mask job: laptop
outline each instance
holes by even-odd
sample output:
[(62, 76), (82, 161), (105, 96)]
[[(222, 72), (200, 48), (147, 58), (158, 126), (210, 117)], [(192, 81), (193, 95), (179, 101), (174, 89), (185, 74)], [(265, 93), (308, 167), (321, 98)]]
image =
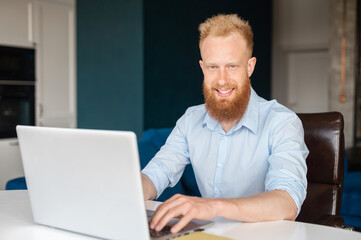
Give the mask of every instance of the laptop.
[(177, 234), (159, 235), (151, 238), (149, 228), (149, 217), (146, 210), (143, 196), (137, 142), (136, 136), (133, 132), (121, 131), (94, 130), (56, 128), (25, 126), (17, 126), (17, 132), (34, 221), (36, 223), (100, 238), (111, 239), (168, 239), (205, 228), (213, 222), (194, 221), (181, 232)]

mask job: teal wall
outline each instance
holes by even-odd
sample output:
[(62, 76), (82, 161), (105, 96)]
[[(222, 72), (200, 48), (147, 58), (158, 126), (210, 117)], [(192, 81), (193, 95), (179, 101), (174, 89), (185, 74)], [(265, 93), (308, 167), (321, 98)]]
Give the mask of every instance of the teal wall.
[(135, 131), (139, 137), (143, 129), (143, 26), (142, 0), (108, 0), (104, 1), (94, 0), (77, 0), (77, 60), (78, 128), (126, 130)]
[(258, 94), (266, 99), (270, 99), (271, 73), (271, 58), (272, 0), (255, 0), (251, 1), (243, 0), (199, 0), (166, 1), (162, 0), (144, 0), (144, 74), (144, 129), (155, 128), (173, 127), (178, 119), (182, 116), (187, 108), (204, 102), (202, 91), (203, 75), (199, 64), (200, 56), (198, 44), (199, 38), (198, 25), (209, 17), (222, 13), (235, 13), (250, 22), (254, 32), (254, 55), (257, 59), (256, 69), (251, 78), (252, 86)]
[(270, 95), (270, 91), (272, 4), (270, 0), (223, 0), (221, 4), (216, 0), (192, 0), (174, 1), (152, 0), (77, 0), (77, 19), (78, 127), (83, 128), (130, 130), (136, 132), (139, 138), (144, 129), (153, 128), (173, 127), (178, 119), (189, 106), (203, 103), (202, 86), (203, 77), (198, 62), (200, 58), (198, 46), (198, 25), (207, 18), (218, 13), (236, 13), (251, 22), (255, 35), (254, 41), (255, 45), (254, 54), (257, 58), (257, 65), (252, 78), (252, 85), (259, 95), (268, 99)]

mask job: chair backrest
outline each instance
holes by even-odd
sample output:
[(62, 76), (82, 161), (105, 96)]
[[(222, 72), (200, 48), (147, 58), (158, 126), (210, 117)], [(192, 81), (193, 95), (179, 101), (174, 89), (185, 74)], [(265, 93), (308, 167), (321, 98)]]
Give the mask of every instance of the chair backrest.
[(304, 222), (317, 223), (323, 216), (328, 215), (335, 216), (340, 215), (343, 184), (344, 155), (345, 151), (343, 128), (344, 123), (342, 114), (338, 112), (329, 112), (325, 113), (298, 114), (303, 124), (305, 135), (305, 141), (310, 153), (306, 160), (308, 169), (307, 176), (308, 181), (307, 194), (306, 198), (302, 206), (301, 211), (296, 220)]

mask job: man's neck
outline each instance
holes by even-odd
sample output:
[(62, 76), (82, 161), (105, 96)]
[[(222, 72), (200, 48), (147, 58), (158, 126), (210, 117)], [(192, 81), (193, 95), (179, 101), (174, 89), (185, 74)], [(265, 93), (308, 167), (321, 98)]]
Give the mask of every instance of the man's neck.
[(225, 133), (226, 131), (226, 133), (238, 123), (240, 119), (235, 119), (237, 120), (229, 121), (225, 121), (221, 122), (221, 125), (224, 131)]

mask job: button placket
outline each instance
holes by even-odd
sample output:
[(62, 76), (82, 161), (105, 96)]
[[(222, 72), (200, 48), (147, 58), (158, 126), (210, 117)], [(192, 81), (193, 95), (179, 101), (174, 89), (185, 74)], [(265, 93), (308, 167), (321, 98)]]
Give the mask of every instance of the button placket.
[(223, 169), (224, 163), (226, 159), (227, 153), (228, 137), (224, 135), (220, 138), (220, 139), (218, 156), (216, 166), (215, 178), (214, 187), (214, 197), (221, 197), (222, 195), (222, 190), (221, 192), (222, 186), (222, 179)]

